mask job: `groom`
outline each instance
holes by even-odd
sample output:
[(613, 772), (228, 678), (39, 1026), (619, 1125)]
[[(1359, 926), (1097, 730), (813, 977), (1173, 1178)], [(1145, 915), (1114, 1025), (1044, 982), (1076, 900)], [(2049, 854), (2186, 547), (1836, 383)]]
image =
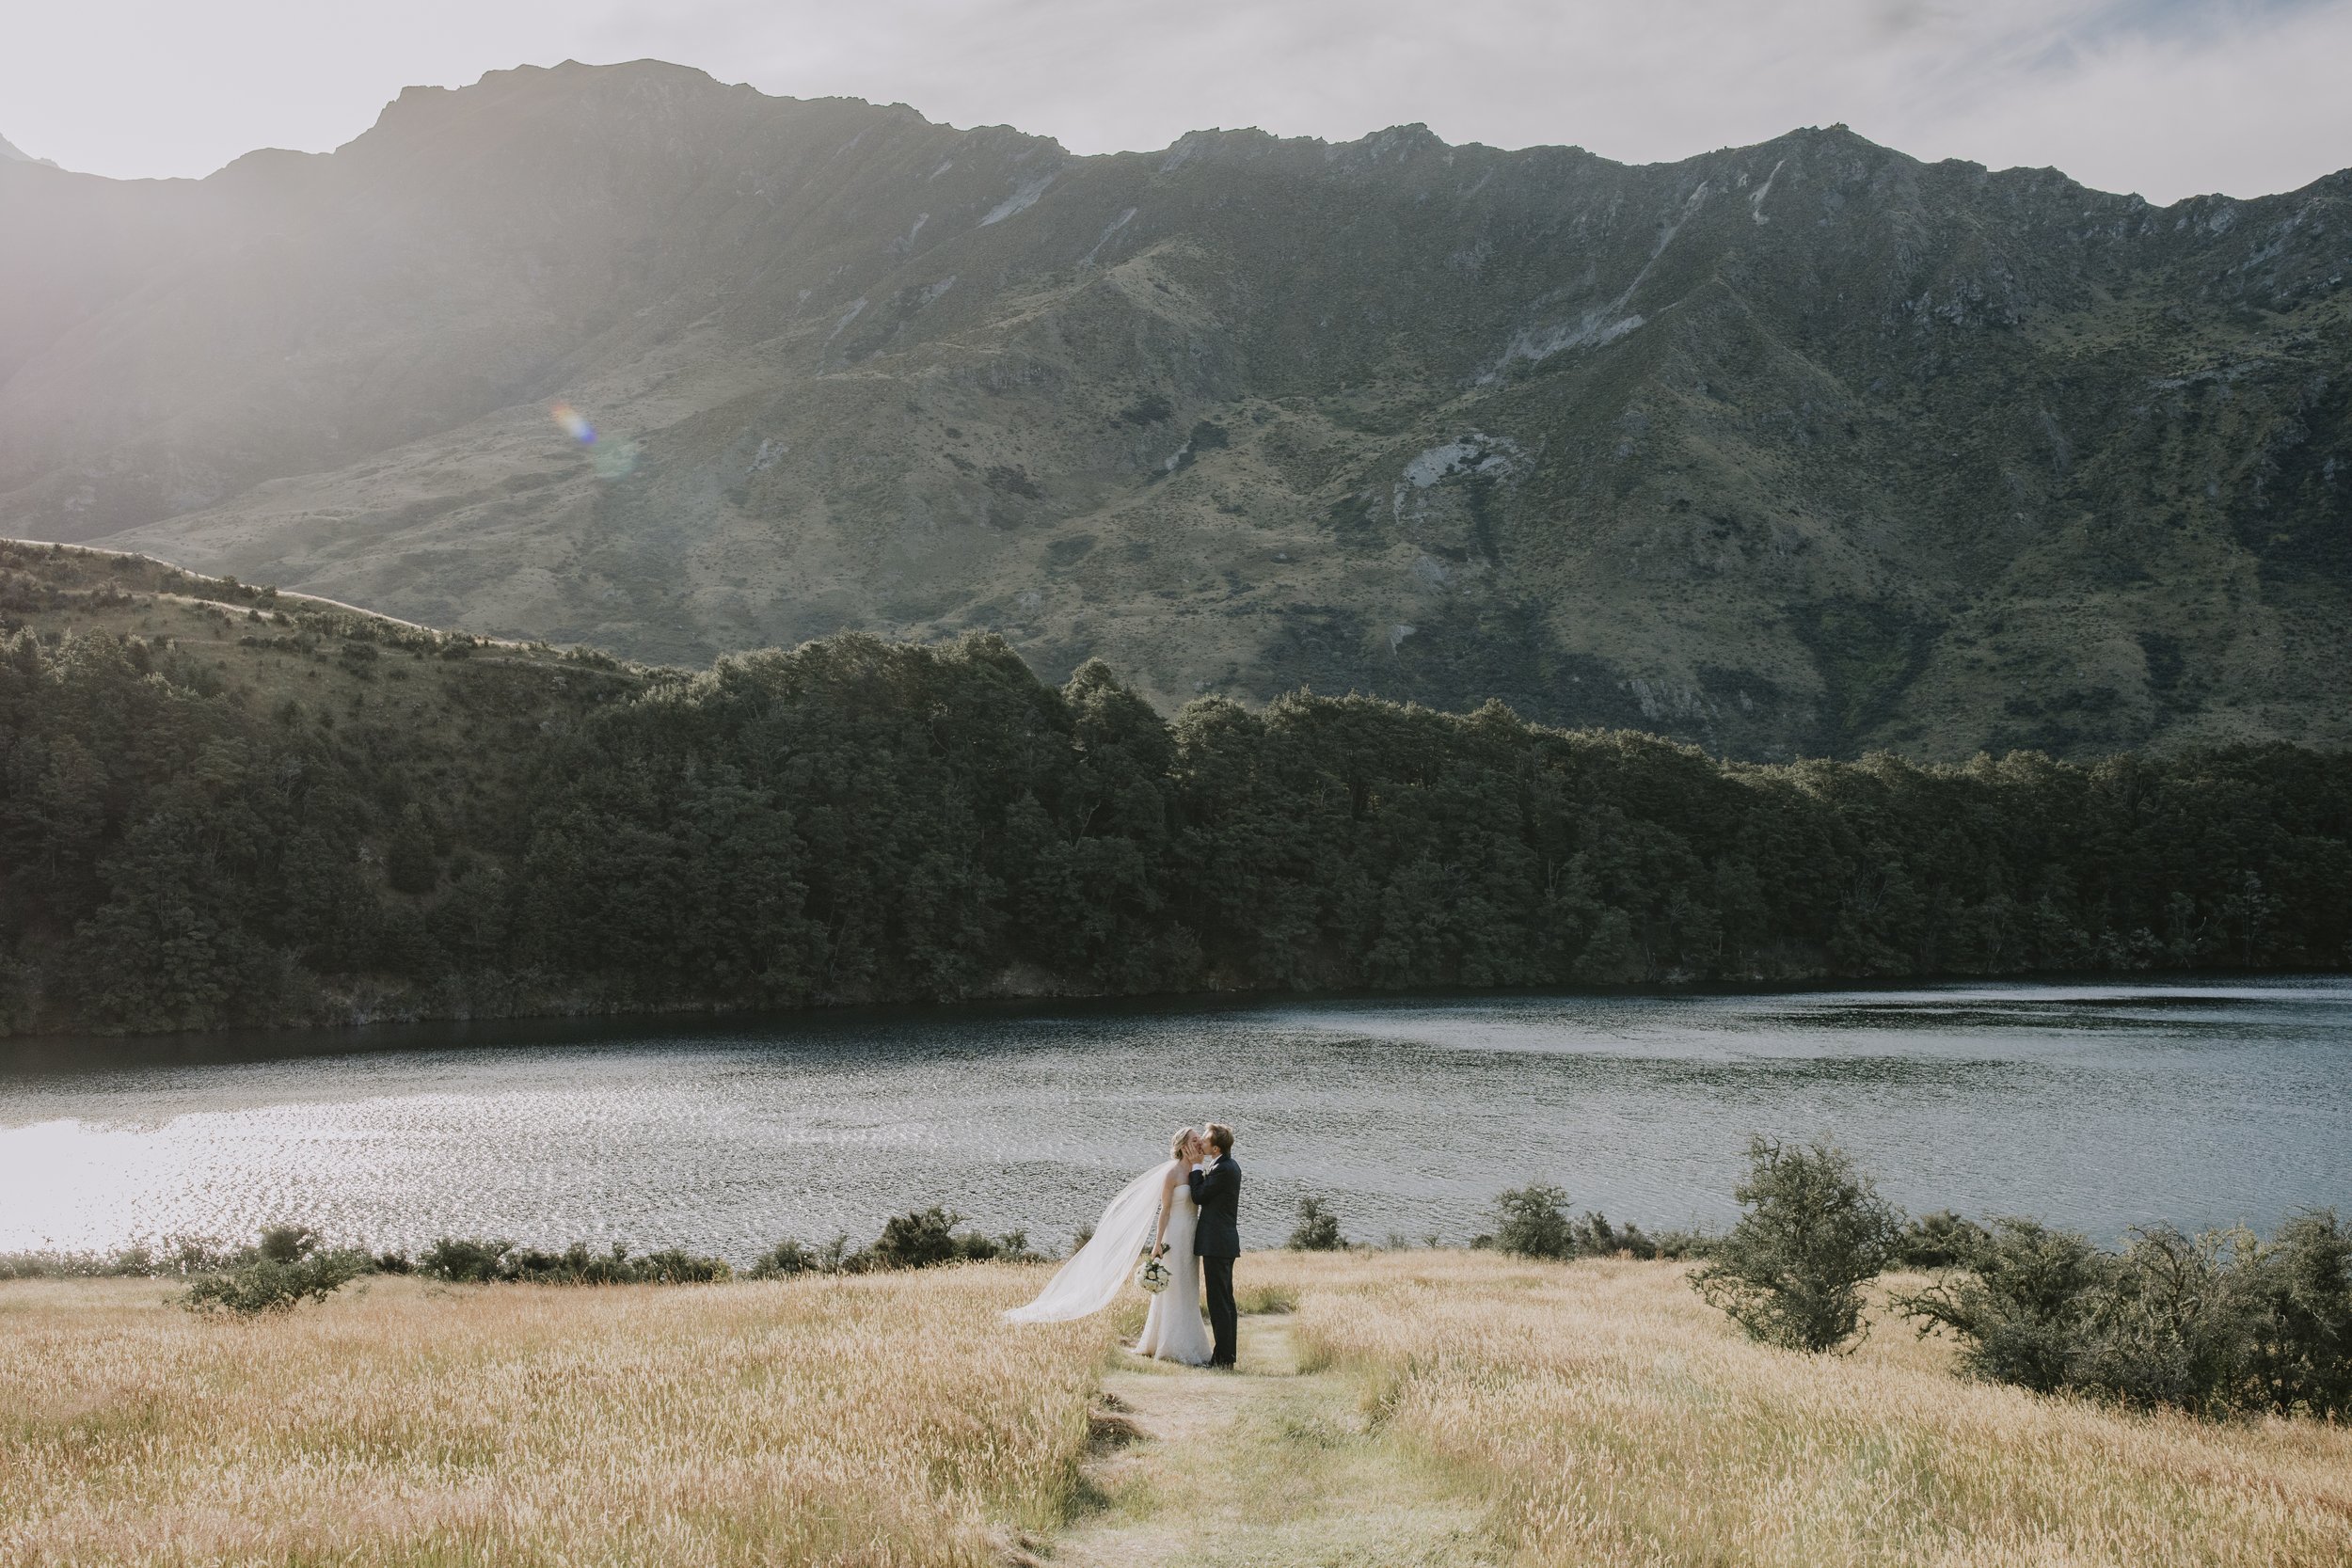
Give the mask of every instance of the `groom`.
[(1212, 1157), (1187, 1174), (1190, 1192), (1200, 1211), (1196, 1229), (1195, 1250), (1202, 1264), (1214, 1346), (1210, 1366), (1231, 1368), (1236, 1366), (1237, 1317), (1232, 1273), (1240, 1249), (1237, 1222), (1242, 1170), (1232, 1156), (1233, 1133), (1229, 1126), (1214, 1123), (1205, 1130)]

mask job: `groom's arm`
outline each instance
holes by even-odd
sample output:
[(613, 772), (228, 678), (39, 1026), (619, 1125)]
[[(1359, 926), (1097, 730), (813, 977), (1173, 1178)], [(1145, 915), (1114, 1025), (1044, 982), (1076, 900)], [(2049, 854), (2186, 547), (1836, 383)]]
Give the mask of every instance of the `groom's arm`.
[(1205, 1208), (1211, 1196), (1224, 1190), (1238, 1180), (1238, 1172), (1228, 1163), (1221, 1162), (1214, 1170), (1195, 1169), (1188, 1173), (1187, 1179), (1195, 1202)]

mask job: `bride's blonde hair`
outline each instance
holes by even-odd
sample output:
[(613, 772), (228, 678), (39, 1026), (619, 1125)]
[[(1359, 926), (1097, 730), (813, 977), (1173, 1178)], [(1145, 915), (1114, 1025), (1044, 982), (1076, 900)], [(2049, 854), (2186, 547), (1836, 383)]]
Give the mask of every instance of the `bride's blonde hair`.
[(1191, 1126), (1181, 1127), (1174, 1134), (1171, 1143), (1171, 1157), (1182, 1159), (1186, 1143), (1196, 1135), (1195, 1131)]

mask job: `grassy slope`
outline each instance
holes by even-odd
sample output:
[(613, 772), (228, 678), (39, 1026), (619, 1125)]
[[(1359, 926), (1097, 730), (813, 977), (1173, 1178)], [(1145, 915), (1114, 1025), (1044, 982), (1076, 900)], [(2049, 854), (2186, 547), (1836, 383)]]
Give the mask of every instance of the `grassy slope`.
[[(291, 698), (306, 707), (389, 716), (430, 711), (430, 699), (447, 697), (462, 703), (497, 701), (522, 717), (517, 704), (544, 705), (532, 723), (636, 688), (643, 673), (603, 657), (568, 654), (544, 643), (494, 639), (426, 627), (327, 599), (185, 571), (137, 554), (0, 539), (0, 568), (38, 593), (55, 590), (46, 602), (18, 602), (7, 616), (46, 633), (72, 631), (174, 639), (179, 649), (217, 673), (226, 689), (264, 711)], [(374, 647), (378, 661), (345, 655), (351, 643)]]
[(1520, 1269), (1475, 1257), (1404, 1255), (1307, 1271), (1300, 1318), (1307, 1356), (1361, 1370), (1368, 1409), (1427, 1458), (1451, 1467), (1495, 1503), (1495, 1522), (1525, 1561), (1565, 1564), (1721, 1563), (1793, 1568), (1836, 1564), (2318, 1564), (2352, 1561), (2352, 1433), (2309, 1422), (2201, 1423), (2180, 1417), (2142, 1417), (1954, 1379), (1946, 1348), (1883, 1321), (1851, 1357), (1811, 1358), (1750, 1345), (1682, 1286), (1680, 1266), (1622, 1262)]
[(23, 624), (46, 636), (69, 632), (168, 640), (183, 679), (275, 722), (324, 728), (356, 744), (386, 743), (421, 761), (419, 777), (431, 780), (445, 799), (482, 811), (508, 811), (524, 780), (510, 767), (531, 752), (502, 744), (568, 725), (593, 707), (642, 688), (647, 673), (598, 656), (567, 654), (548, 646), (432, 630), (329, 601), (186, 572), (135, 555), (0, 540), (0, 588), (19, 587), (0, 608), (0, 624)]
[[(1198, 1419), (1108, 1465), (1083, 1465), (1090, 1403), (1119, 1320), (1009, 1335), (992, 1314), (1034, 1288), (1039, 1273), (995, 1266), (835, 1282), (611, 1290), (453, 1289), (379, 1279), (290, 1319), (246, 1325), (200, 1323), (168, 1307), (156, 1282), (22, 1282), (0, 1289), (0, 1560), (480, 1562), (603, 1560), (956, 1563), (1001, 1560), (1015, 1535), (1047, 1556), (1220, 1522), (1249, 1541), (1249, 1520), (1347, 1511), (1351, 1490), (1410, 1499), (1469, 1556), (1579, 1564), (2328, 1564), (2352, 1558), (2352, 1434), (2302, 1422), (2215, 1426), (2113, 1412), (1953, 1381), (1942, 1348), (1884, 1326), (1849, 1359), (1807, 1359), (1749, 1346), (1682, 1288), (1676, 1264), (1520, 1265), (1480, 1254), (1405, 1253), (1337, 1258), (1260, 1254), (1244, 1260), (1244, 1287), (1295, 1298), (1305, 1379), (1266, 1351), (1232, 1396), (1191, 1396), (1213, 1373), (1158, 1373)], [(1266, 1563), (1340, 1560), (1338, 1542), (1289, 1530)]]

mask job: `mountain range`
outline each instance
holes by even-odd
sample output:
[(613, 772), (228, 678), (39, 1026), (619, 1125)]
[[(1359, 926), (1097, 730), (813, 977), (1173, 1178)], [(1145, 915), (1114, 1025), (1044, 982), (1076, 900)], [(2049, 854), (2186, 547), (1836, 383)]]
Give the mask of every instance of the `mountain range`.
[(1208, 130), (1155, 152), (1080, 156), (1017, 130), (935, 125), (907, 106), (771, 98), (678, 66), (644, 63), (496, 72), (469, 88), (406, 90), (367, 133), (330, 154), (255, 151), (203, 181), (123, 182), (0, 161), (0, 534), (122, 547), (427, 622), (681, 662), (852, 628), (926, 640), (993, 628), (1050, 681), (1100, 655), (1166, 708), (1211, 691), (1255, 701), (1305, 685), (1465, 708), (1493, 696), (1546, 724), (1638, 726), (1748, 758), (2042, 748), (2063, 755), (2249, 740), (2352, 738), (2352, 172), (2287, 195), (2151, 205), (2039, 170), (1920, 162), (1833, 126), (1668, 164), (1630, 167), (1573, 148), (1451, 146), (1416, 125), (1342, 144)]

